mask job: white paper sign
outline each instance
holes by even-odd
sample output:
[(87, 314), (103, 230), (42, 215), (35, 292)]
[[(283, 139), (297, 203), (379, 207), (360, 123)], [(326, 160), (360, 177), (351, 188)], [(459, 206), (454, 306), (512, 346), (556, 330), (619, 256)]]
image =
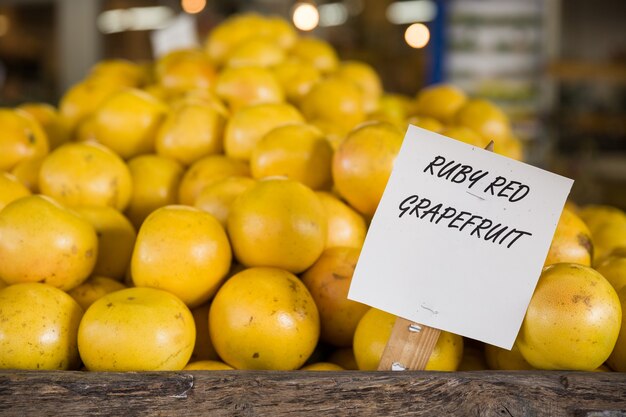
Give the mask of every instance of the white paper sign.
[(164, 28), (155, 30), (151, 33), (151, 42), (155, 59), (171, 51), (181, 49), (189, 49), (199, 46), (196, 23), (195, 19), (191, 16), (186, 14), (181, 14), (172, 20), (171, 24)]
[(361, 302), (415, 322), (479, 340), (507, 349), (512, 347), (538, 279), (564, 204), (573, 184), (572, 180), (410, 125), (383, 196), (371, 223), (352, 281), (348, 298)]

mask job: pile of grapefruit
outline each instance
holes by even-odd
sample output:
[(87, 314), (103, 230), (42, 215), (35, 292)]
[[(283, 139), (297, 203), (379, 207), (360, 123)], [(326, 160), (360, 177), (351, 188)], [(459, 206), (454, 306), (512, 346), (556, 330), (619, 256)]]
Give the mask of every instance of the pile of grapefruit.
[[(311, 370), (376, 369), (396, 317), (345, 298), (370, 220), (376, 209), (409, 123), (481, 148), (494, 140), (496, 153), (521, 160), (524, 152), (503, 111), (486, 100), (471, 98), (450, 84), (426, 87), (413, 97), (385, 92), (374, 68), (362, 62), (340, 60), (335, 50), (324, 40), (300, 36), (285, 20), (245, 13), (224, 21), (210, 33), (202, 49), (176, 50), (146, 65), (116, 59), (100, 62), (54, 106), (34, 102), (0, 111), (0, 369), (84, 369), (90, 371), (225, 369)], [(622, 314), (626, 301), (626, 214), (614, 206), (578, 206), (570, 203), (563, 211), (546, 263), (515, 345), (510, 352), (443, 332), (426, 368), (432, 370), (497, 369), (561, 369), (626, 371), (626, 326)]]

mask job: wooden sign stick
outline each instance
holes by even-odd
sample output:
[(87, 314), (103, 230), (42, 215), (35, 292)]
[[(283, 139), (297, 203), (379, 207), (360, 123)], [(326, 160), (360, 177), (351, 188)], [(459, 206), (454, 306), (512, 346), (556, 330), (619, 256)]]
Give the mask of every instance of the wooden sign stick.
[(417, 324), (403, 318), (398, 317), (395, 322), (390, 338), (383, 352), (383, 354), (378, 366), (378, 370), (424, 370), (427, 363), (436, 344), (440, 333), (439, 329)]
[[(416, 323), (397, 316), (389, 341), (388, 341), (378, 366), (378, 370), (424, 370), (438, 339), (441, 330)], [(484, 149), (493, 152), (495, 142), (491, 141)]]

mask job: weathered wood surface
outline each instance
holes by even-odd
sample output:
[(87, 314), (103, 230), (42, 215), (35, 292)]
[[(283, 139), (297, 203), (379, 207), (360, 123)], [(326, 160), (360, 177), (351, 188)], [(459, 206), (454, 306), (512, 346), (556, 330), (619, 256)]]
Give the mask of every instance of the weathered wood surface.
[(396, 372), (309, 372), (217, 371), (122, 373), (3, 371), (0, 375), (0, 416), (94, 416), (101, 415), (134, 416), (180, 415), (191, 416), (324, 416), (337, 415), (360, 416), (554, 416), (597, 417), (626, 416), (626, 373), (537, 372), (533, 371), (507, 372), (488, 371), (451, 373), (414, 371)]

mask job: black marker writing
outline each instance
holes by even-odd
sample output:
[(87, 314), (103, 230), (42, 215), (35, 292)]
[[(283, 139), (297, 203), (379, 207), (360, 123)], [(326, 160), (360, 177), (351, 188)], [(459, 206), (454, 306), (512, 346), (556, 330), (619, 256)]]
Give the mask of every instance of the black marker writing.
[(445, 207), (442, 203), (433, 204), (431, 200), (414, 194), (407, 197), (401, 201), (398, 207), (400, 211), (399, 218), (407, 214), (407, 218), (414, 218), (427, 221), (436, 224), (441, 224), (450, 229), (456, 229), (482, 240), (510, 248), (524, 236), (532, 236), (531, 232), (522, 230), (500, 223), (496, 223), (492, 220), (476, 214), (467, 211), (459, 210), (450, 206)]
[[(526, 197), (530, 191), (530, 187), (517, 181), (510, 181), (503, 177), (497, 176), (483, 191), (492, 195), (496, 195), (499, 197), (505, 197), (511, 202), (516, 202)], [(511, 193), (507, 193), (507, 191), (514, 191)], [(496, 191), (497, 188), (501, 188), (497, 192)]]
[[(467, 183), (467, 188), (470, 189), (480, 181), (488, 176), (489, 171), (474, 168), (471, 165), (453, 160), (448, 160), (443, 156), (439, 155), (426, 165), (422, 172), (458, 184), (462, 184)], [(510, 202), (518, 202), (527, 196), (530, 191), (530, 187), (518, 181), (508, 179), (502, 176), (498, 176), (482, 190), (486, 194), (498, 197), (505, 198)], [(480, 196), (472, 194), (479, 198)]]
[(468, 188), (472, 188), (478, 181), (488, 175), (489, 171), (476, 170), (471, 166), (467, 164), (458, 163), (454, 160), (448, 161), (442, 156), (436, 156), (425, 168), (422, 172), (428, 173), (439, 178), (444, 178), (454, 183), (461, 184), (468, 180), (469, 182)]

